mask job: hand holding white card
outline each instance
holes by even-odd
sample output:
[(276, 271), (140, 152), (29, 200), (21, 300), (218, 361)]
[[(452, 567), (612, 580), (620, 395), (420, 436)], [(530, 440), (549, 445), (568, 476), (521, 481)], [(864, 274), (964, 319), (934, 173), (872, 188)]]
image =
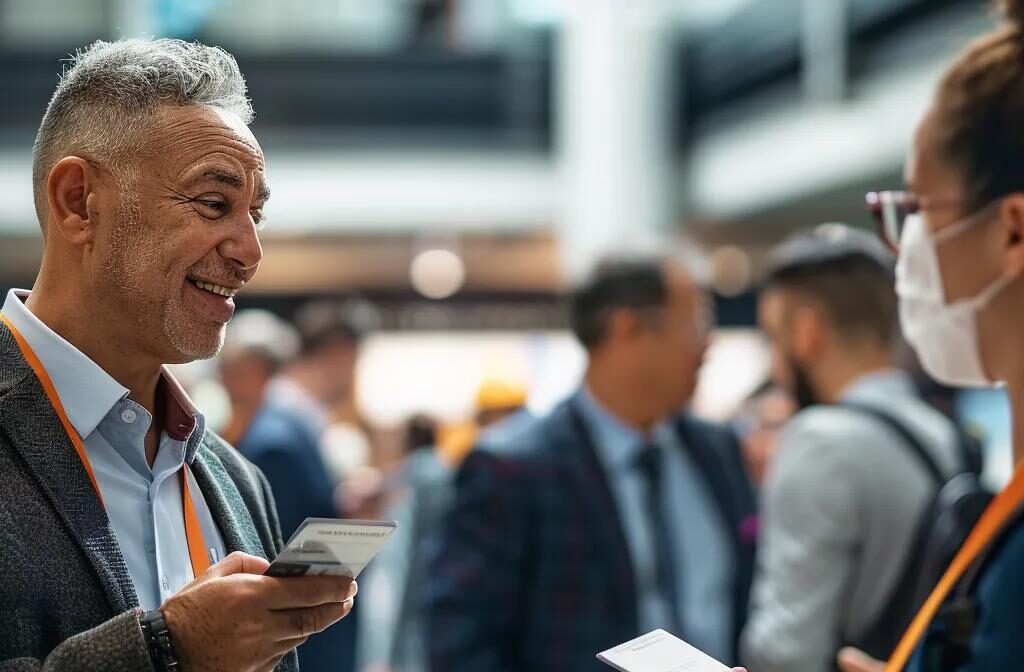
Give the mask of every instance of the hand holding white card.
[(355, 580), (377, 553), (397, 527), (397, 523), (388, 521), (366, 521), (307, 518), (291, 537), (283, 550), (266, 571), (265, 575), (280, 577), (316, 575), (329, 575), (346, 576)]
[(598, 659), (621, 672), (730, 672), (730, 668), (664, 630), (656, 630), (636, 639), (599, 654)]

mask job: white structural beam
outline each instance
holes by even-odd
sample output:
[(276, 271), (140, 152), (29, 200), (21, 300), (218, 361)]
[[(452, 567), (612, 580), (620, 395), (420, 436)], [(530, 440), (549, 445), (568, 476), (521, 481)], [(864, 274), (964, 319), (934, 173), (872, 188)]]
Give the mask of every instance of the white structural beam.
[(658, 241), (668, 235), (675, 217), (670, 135), (670, 79), (672, 23), (669, 19), (671, 4), (662, 0), (563, 0), (563, 24), (557, 53), (559, 165), (563, 189), (558, 224), (563, 252), (563, 266), (570, 280), (584, 273), (596, 257), (610, 250)]

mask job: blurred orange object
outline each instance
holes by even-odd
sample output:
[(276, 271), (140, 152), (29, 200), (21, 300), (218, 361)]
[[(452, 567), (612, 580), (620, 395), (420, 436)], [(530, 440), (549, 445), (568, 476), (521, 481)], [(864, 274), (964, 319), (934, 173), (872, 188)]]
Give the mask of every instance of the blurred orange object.
[(472, 451), (481, 430), (523, 409), (526, 405), (528, 394), (525, 385), (493, 378), (484, 380), (477, 391), (476, 400), (476, 410), (474, 421), (453, 424), (441, 427), (439, 431), (438, 450), (440, 457), (449, 465), (457, 465)]
[(488, 379), (483, 382), (478, 390), (476, 398), (477, 412), (491, 411), (518, 410), (527, 404), (527, 391), (525, 386), (495, 379)]
[(454, 466), (459, 464), (473, 450), (480, 429), (471, 421), (443, 426), (439, 429), (437, 450), (440, 457), (445, 463)]

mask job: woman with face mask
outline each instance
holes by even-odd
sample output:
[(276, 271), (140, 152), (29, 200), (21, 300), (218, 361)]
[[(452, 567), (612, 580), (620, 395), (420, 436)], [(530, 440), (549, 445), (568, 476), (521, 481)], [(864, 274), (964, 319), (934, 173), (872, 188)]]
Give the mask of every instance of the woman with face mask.
[(878, 220), (881, 235), (899, 254), (896, 283), (903, 329), (926, 369), (937, 380), (955, 386), (1006, 385), (1013, 411), (1015, 476), (987, 510), (890, 659), (884, 664), (847, 649), (839, 657), (844, 672), (948, 671), (967, 672), (1024, 670), (1024, 395), (1024, 0), (1005, 0), (999, 4), (1005, 15), (1002, 25), (970, 46), (945, 73), (930, 107), (918, 127), (906, 167), (907, 191), (872, 194), (867, 198)]

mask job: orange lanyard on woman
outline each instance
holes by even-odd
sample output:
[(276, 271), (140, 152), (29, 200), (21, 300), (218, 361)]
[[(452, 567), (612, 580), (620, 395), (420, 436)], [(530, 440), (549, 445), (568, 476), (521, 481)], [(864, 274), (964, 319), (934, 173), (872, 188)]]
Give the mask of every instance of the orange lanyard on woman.
[[(24, 357), (36, 375), (77, 453), (101, 503), (103, 499), (93, 470), (81, 438), (69, 420), (55, 387), (44, 367), (29, 344), (6, 316), (0, 313), (0, 321), (10, 330)], [(210, 567), (210, 560), (196, 511), (189, 490), (187, 474), (187, 468), (183, 465), (181, 474), (183, 513), (188, 550), (194, 575), (197, 577)]]
[(997, 537), (1006, 523), (1019, 509), (1024, 499), (1024, 464), (1017, 469), (1011, 482), (993, 501), (986, 510), (946, 572), (913, 621), (892, 655), (886, 667), (886, 672), (902, 672), (918, 645), (923, 639), (933, 620), (948, 596), (969, 568)]

